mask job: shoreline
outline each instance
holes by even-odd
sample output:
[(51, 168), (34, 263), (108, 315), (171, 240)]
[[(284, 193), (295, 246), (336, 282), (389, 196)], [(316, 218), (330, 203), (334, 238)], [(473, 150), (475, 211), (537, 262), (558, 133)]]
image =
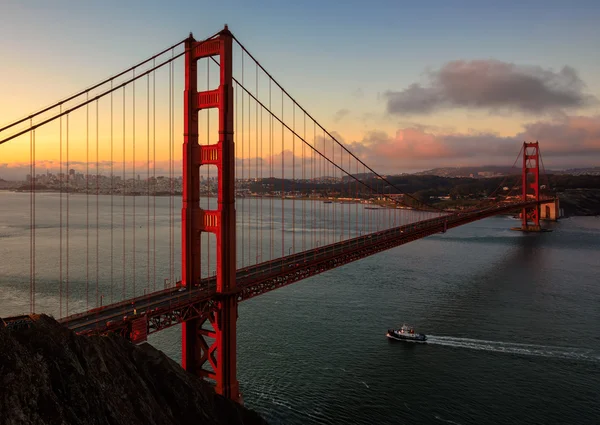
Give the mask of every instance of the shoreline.
[[(563, 218), (578, 216), (600, 216), (600, 189), (570, 189), (558, 194), (561, 207), (564, 211)], [(63, 191), (52, 189), (37, 189), (35, 193), (60, 193), (72, 195), (96, 195), (125, 197), (166, 197), (173, 196), (181, 197), (183, 193), (178, 191), (171, 193), (163, 191), (158, 191), (150, 194), (141, 192), (129, 193), (113, 193), (101, 191), (97, 192), (75, 191)], [(290, 196), (286, 196), (282, 199), (304, 201), (308, 200), (337, 203), (338, 204), (360, 204), (373, 207), (373, 209), (399, 209), (414, 210), (414, 208), (397, 208), (374, 202), (365, 203), (360, 200), (339, 199), (330, 197)], [(281, 200), (282, 196), (257, 195), (259, 196), (236, 196), (236, 199), (274, 199)], [(0, 188), (0, 192), (25, 193), (31, 193), (31, 190), (10, 188)], [(204, 198), (217, 198), (217, 194), (201, 194), (199, 195)], [(445, 206), (437, 204), (442, 208)]]

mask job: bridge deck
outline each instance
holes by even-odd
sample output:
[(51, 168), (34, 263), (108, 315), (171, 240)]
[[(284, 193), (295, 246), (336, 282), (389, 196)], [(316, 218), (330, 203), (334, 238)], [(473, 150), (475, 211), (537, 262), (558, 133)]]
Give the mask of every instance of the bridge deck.
[[(377, 232), (317, 248), (238, 270), (236, 293), (240, 302), (309, 277), (391, 248), (440, 232), (488, 217), (536, 205), (536, 200), (526, 203), (521, 202), (495, 205), (472, 212), (450, 214)], [(113, 331), (120, 332), (129, 339), (133, 323), (142, 320), (146, 323), (147, 331), (144, 335), (149, 334), (193, 318), (208, 314), (214, 308), (219, 296), (215, 289), (215, 277), (202, 279), (200, 286), (189, 288), (180, 287), (180, 283), (174, 287), (66, 317), (60, 321), (76, 332), (83, 334), (102, 334)]]

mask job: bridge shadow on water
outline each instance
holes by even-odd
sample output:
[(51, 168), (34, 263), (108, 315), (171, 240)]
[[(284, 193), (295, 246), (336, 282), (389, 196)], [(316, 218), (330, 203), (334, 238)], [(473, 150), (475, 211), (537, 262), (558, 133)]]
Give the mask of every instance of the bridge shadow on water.
[[(497, 350), (490, 340), (499, 336), (508, 344), (519, 344), (526, 343), (548, 348), (573, 344), (581, 338), (570, 339), (568, 334), (558, 341), (549, 331), (556, 322), (556, 329), (561, 327), (561, 321), (574, 322), (567, 311), (556, 309), (557, 300), (567, 300), (577, 303), (577, 297), (559, 290), (568, 284), (554, 276), (555, 260), (560, 251), (551, 252), (560, 244), (556, 233), (507, 233), (503, 237), (501, 232), (491, 237), (482, 237), (480, 243), (488, 243), (493, 259), (475, 268), (470, 260), (465, 260), (465, 268), (458, 267), (446, 276), (442, 275), (438, 281), (432, 283), (436, 295), (430, 298), (429, 308), (421, 313), (418, 321), (419, 331), (444, 335), (443, 345), (451, 345), (450, 341), (456, 339), (454, 346), (466, 348), (484, 348), (471, 346), (475, 339), (482, 339), (489, 351), (501, 351), (519, 354), (520, 350)], [(442, 236), (436, 239), (443, 245), (450, 241), (451, 246), (444, 247), (444, 251), (459, 250), (454, 244), (460, 237), (446, 238)], [(483, 257), (486, 250), (482, 247), (476, 254)], [(499, 251), (496, 245), (502, 245), (502, 254), (495, 256)], [(597, 356), (593, 354), (591, 358), (597, 361)], [(559, 351), (558, 357), (566, 357)], [(552, 347), (546, 347), (550, 340)], [(574, 356), (581, 359), (587, 356)]]
[[(477, 269), (466, 266), (458, 279), (454, 276), (449, 284), (440, 289), (439, 298), (430, 300), (432, 308), (429, 312), (431, 317), (443, 317), (454, 312), (446, 310), (443, 306), (451, 305), (455, 312), (463, 312), (473, 310), (479, 311), (488, 309), (497, 300), (494, 296), (504, 292), (518, 290), (528, 283), (535, 282), (544, 263), (543, 245), (550, 234), (544, 233), (542, 234), (524, 234), (519, 237), (511, 237), (481, 238), (483, 243), (495, 245), (502, 244), (504, 252), (499, 256), (493, 258), (491, 262), (485, 264)], [(442, 304), (438, 305), (437, 299), (443, 300)], [(440, 242), (445, 243), (444, 238), (439, 238)], [(481, 254), (484, 248), (477, 253)]]

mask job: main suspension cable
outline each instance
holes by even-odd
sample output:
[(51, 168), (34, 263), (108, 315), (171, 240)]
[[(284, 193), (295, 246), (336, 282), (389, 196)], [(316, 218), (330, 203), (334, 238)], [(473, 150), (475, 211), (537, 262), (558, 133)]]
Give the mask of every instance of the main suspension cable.
[(185, 39), (177, 43), (147, 59), (131, 67), (85, 89), (40, 110), (0, 128), (0, 133), (6, 130), (33, 118), (52, 109), (59, 107), (72, 100), (85, 94), (89, 94), (89, 92), (110, 82), (111, 83), (116, 79), (149, 62), (154, 60), (174, 48), (185, 42)]
[[(330, 138), (341, 146), (345, 151), (362, 164), (380, 179), (384, 182), (393, 187), (401, 193), (403, 193), (401, 190), (390, 182), (383, 176), (378, 173), (366, 164), (350, 151), (341, 143), (301, 106), (281, 85), (258, 61), (232, 33), (232, 38), (237, 42), (240, 47), (260, 68), (280, 89), (291, 101), (295, 104), (327, 134)], [(414, 200), (420, 204), (439, 211), (442, 212), (447, 212), (447, 211), (421, 201), (414, 197), (408, 194), (404, 194), (408, 197)]]

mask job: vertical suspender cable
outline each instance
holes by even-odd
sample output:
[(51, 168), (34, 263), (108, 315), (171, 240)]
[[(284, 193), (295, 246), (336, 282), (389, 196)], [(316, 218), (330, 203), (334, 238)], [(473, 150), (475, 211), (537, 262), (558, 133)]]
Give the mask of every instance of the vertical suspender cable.
[[(302, 192), (301, 190), (302, 196), (302, 252), (306, 251), (306, 194), (306, 176), (305, 169), (306, 165), (305, 156), (306, 148), (305, 150), (306, 141), (305, 143), (302, 144)], [(306, 140), (306, 113), (303, 116), (303, 138), (305, 142)]]
[(69, 303), (68, 305), (69, 297), (69, 194), (70, 190), (69, 185), (69, 178), (70, 174), (69, 165), (69, 116), (67, 113), (66, 118), (66, 168), (67, 172), (66, 185), (66, 254), (66, 280), (65, 284), (66, 298), (65, 302), (66, 306), (66, 316), (70, 315), (69, 314)]
[(126, 299), (126, 193), (127, 189), (126, 168), (126, 95), (126, 88), (124, 85), (123, 90), (123, 118), (122, 131), (123, 133), (122, 138), (123, 142), (122, 167), (122, 218), (123, 225), (122, 238), (122, 299)]
[[(328, 172), (327, 175), (329, 177), (330, 185), (331, 189), (329, 195), (332, 201), (327, 210), (329, 216), (329, 220), (332, 224), (328, 235), (330, 239), (329, 243), (333, 245), (336, 241), (337, 234), (336, 227), (337, 229), (336, 216), (336, 209), (337, 203), (334, 197), (337, 185), (336, 178), (337, 177), (335, 167), (329, 162), (326, 163)], [(335, 150), (334, 143), (333, 139), (329, 138), (332, 148), (330, 153), (330, 157), (331, 161), (335, 163)]]
[[(244, 98), (244, 91), (242, 91), (241, 96), (241, 131), (242, 135), (241, 140), (241, 180), (242, 186), (244, 183), (244, 142), (245, 138), (244, 129), (244, 111), (245, 107)], [(241, 268), (246, 266), (245, 260), (244, 249), (245, 234), (243, 226), (245, 217), (246, 215), (244, 210), (245, 208), (245, 198), (242, 198), (241, 203), (241, 209), (242, 213), (240, 217), (242, 226), (240, 230), (241, 236)], [(244, 78), (245, 74), (244, 69), (244, 54), (242, 50), (241, 57), (241, 82), (242, 88), (244, 85)]]
[[(324, 202), (320, 202), (319, 215), (320, 229), (320, 240), (322, 245), (327, 245), (327, 241), (325, 239), (325, 230), (328, 226), (325, 220)], [(322, 197), (326, 194), (326, 190), (324, 185), (325, 179), (324, 179), (326, 171), (324, 165), (323, 166), (324, 161), (323, 156), (319, 155), (319, 160), (320, 190)], [(323, 134), (323, 151), (325, 151), (325, 131)]]
[(284, 118), (284, 96), (282, 90), (281, 97), (281, 118), (282, 122), (281, 131), (281, 178), (281, 215), (282, 227), (281, 234), (282, 242), (281, 247), (282, 253), (281, 257), (283, 258), (285, 255), (285, 210), (284, 206), (285, 190), (285, 184), (284, 161), (285, 152), (284, 145), (284, 124), (283, 126)]
[[(113, 104), (113, 93), (111, 91), (110, 102), (110, 174), (110, 192), (111, 200), (110, 198), (111, 211), (110, 250), (110, 262), (111, 266), (110, 277), (110, 294), (109, 298), (112, 305), (113, 301), (114, 270), (114, 195), (114, 145)], [(113, 83), (111, 80), (111, 90), (113, 89)]]
[[(236, 159), (240, 159), (240, 149), (241, 141), (240, 143), (239, 122), (239, 114), (240, 116), (239, 107), (240, 109), (239, 92), (240, 92), (238, 83), (234, 81), (233, 83), (235, 88), (235, 120), (234, 124), (235, 150)], [(242, 258), (241, 253), (242, 248), (241, 248), (240, 244), (236, 243), (236, 263), (239, 263), (240, 259)], [(239, 178), (238, 164), (236, 160), (235, 167), (236, 173), (236, 179)], [(239, 186), (236, 182), (236, 190)], [(236, 220), (239, 215), (240, 214), (236, 214)], [(238, 224), (241, 220), (237, 220)], [(236, 268), (239, 266), (236, 264)], [(236, 196), (237, 198), (237, 191)], [(236, 236), (237, 239), (237, 233)]]
[(264, 219), (263, 212), (264, 190), (263, 170), (264, 166), (264, 162), (263, 151), (264, 151), (263, 144), (263, 126), (264, 122), (263, 117), (263, 108), (261, 108), (260, 125), (260, 160), (261, 164), (260, 173), (261, 191), (260, 204), (260, 218), (261, 222), (260, 227), (260, 250), (261, 262), (265, 262), (262, 257), (263, 253), (263, 238), (262, 231)]
[[(326, 232), (330, 225), (328, 222), (329, 215), (326, 212), (324, 203), (321, 203), (321, 207), (323, 226), (322, 224), (321, 230), (323, 239), (322, 241), (323, 245), (329, 245), (329, 236)], [(323, 177), (328, 177), (328, 164), (324, 161), (324, 157), (321, 157), (322, 168), (323, 172)], [(323, 134), (323, 152), (325, 156), (327, 155), (326, 148), (326, 144), (325, 131)], [(329, 194), (326, 188), (328, 186), (324, 185), (324, 193), (328, 196)], [(326, 184), (327, 181), (325, 178), (321, 181)]]
[(295, 135), (296, 131), (295, 124), (295, 111), (296, 107), (294, 102), (292, 102), (292, 110), (293, 120), (292, 145), (292, 252), (294, 253), (296, 252), (295, 243), (295, 192), (295, 146)]
[[(355, 181), (355, 236), (358, 236), (362, 234), (362, 232), (359, 232), (359, 228), (358, 209), (359, 204), (358, 204), (361, 200), (359, 193), (358, 181)], [(356, 165), (356, 174), (358, 178), (359, 172), (358, 161), (355, 161)], [(361, 177), (364, 178), (364, 176)]]
[[(60, 220), (59, 229), (60, 234), (59, 259), (59, 318), (62, 318), (62, 296), (63, 274), (63, 180), (64, 176), (63, 169), (63, 159), (62, 150), (63, 146), (62, 125), (63, 120), (61, 115), (59, 122), (59, 192), (60, 190), (59, 201), (60, 206), (59, 209)], [(62, 104), (59, 110), (62, 115)]]
[[(352, 193), (352, 197), (355, 204), (355, 223), (357, 219), (357, 206), (358, 204), (356, 202), (357, 198), (356, 193), (358, 183), (355, 179), (354, 184), (354, 192), (353, 194), (351, 187), (350, 187), (352, 183), (349, 183), (349, 193)], [(351, 228), (351, 207), (349, 204), (349, 213), (348, 230), (348, 234), (350, 238)], [(352, 156), (348, 155), (349, 164), (348, 166), (348, 170), (351, 171), (351, 157)], [(359, 235), (355, 234), (354, 237), (358, 236)]]
[[(132, 86), (132, 164), (133, 179), (132, 186), (132, 200), (133, 208), (132, 217), (133, 239), (133, 260), (132, 264), (133, 280), (133, 298), (136, 294), (136, 222), (136, 196), (137, 198), (136, 189), (136, 166), (135, 162), (136, 158), (136, 116), (136, 96), (135, 79)], [(135, 68), (133, 71), (133, 75), (135, 78)]]
[(172, 62), (169, 65), (169, 135), (168, 139), (169, 143), (169, 193), (169, 265), (169, 281), (171, 286), (173, 283), (173, 242), (172, 244), (173, 236), (173, 218), (172, 214), (173, 206), (173, 188), (172, 181), (173, 171), (172, 169), (173, 165), (172, 152), (173, 154), (172, 145), (172, 111), (173, 107), (172, 90), (172, 85), (173, 81), (172, 76), (173, 71)]
[[(273, 198), (275, 186), (275, 180), (273, 172), (274, 155), (273, 136), (273, 117), (271, 114), (269, 117), (269, 131), (270, 153), (269, 151), (270, 159), (269, 163), (270, 167), (270, 180), (271, 184), (270, 209), (270, 254), (269, 261), (273, 260), (274, 254), (274, 202)], [(272, 92), (271, 79), (269, 79), (269, 110), (271, 113), (272, 107)]]
[[(334, 200), (332, 204), (331, 203), (333, 214), (333, 228), (332, 243), (336, 243), (338, 239), (338, 235), (337, 212), (337, 201)], [(334, 193), (336, 192), (335, 188), (338, 186), (337, 177), (337, 170), (332, 164), (328, 164), (328, 168), (331, 167), (333, 181)], [(335, 143), (333, 139), (331, 139), (331, 147), (332, 145), (331, 154), (331, 159), (334, 164), (336, 163), (335, 156)]]
[[(29, 241), (30, 259), (30, 301), (30, 313), (33, 313), (33, 182), (35, 178), (33, 171), (33, 131), (30, 131), (30, 138), (29, 173), (29, 189), (30, 193), (29, 200), (29, 207), (30, 213), (29, 217), (30, 221), (30, 227), (29, 231), (30, 235)], [(30, 119), (30, 128), (32, 125), (32, 119)]]
[[(317, 233), (316, 230), (317, 223), (316, 222), (316, 189), (317, 189), (315, 172), (316, 162), (315, 164), (316, 158), (315, 151), (313, 148), (312, 152), (311, 171), (311, 177), (313, 192), (311, 195), (312, 199), (311, 207), (312, 217), (312, 228), (314, 229), (312, 233), (313, 236), (312, 241), (312, 248), (315, 248), (317, 239), (316, 238)], [(316, 124), (313, 120), (313, 145), (316, 149), (317, 146), (316, 141)]]
[[(344, 225), (345, 227), (344, 218), (344, 207), (345, 203), (342, 201), (340, 205), (340, 214), (341, 216), (340, 220), (341, 224), (340, 228), (341, 232), (340, 237), (340, 241), (344, 239)], [(343, 199), (344, 196), (344, 175), (341, 171), (340, 174), (340, 194)], [(343, 166), (343, 152), (341, 144), (340, 147), (340, 165)]]
[[(174, 103), (174, 62), (170, 63), (172, 69), (171, 76), (171, 123), (171, 133), (170, 137), (171, 141), (171, 197), (171, 228), (172, 226), (171, 235), (171, 284), (174, 285), (175, 281), (175, 228), (174, 230), (175, 222), (175, 215), (174, 211), (175, 201), (174, 196), (175, 182), (174, 173), (175, 175), (174, 164), (174, 146), (175, 142), (174, 137), (174, 110), (175, 112)], [(174, 50), (172, 50), (172, 57), (174, 57)]]
[[(32, 312), (35, 313), (35, 306), (36, 284), (36, 182), (34, 177), (33, 180), (33, 218), (32, 216), (33, 224), (33, 238), (32, 242), (33, 264), (33, 274), (32, 278), (33, 283), (32, 298)], [(37, 175), (36, 174), (36, 134), (34, 129), (33, 132), (33, 176)]]
[[(89, 104), (86, 104), (86, 310), (89, 310)], [(86, 100), (89, 100), (89, 94), (86, 95)]]
[(147, 163), (146, 187), (147, 199), (147, 219), (146, 223), (147, 229), (147, 261), (146, 286), (147, 292), (150, 293), (150, 275), (151, 271), (150, 266), (150, 74), (148, 74), (147, 79), (147, 126), (146, 130), (147, 142), (147, 153), (146, 157)]
[[(252, 133), (251, 130), (252, 123), (251, 116), (251, 98), (252, 97), (248, 96), (248, 136), (247, 140), (248, 145), (247, 150), (248, 154), (247, 165), (247, 172), (248, 172), (246, 185), (251, 179), (251, 145), (252, 147), (251, 138)], [(251, 220), (250, 216), (251, 214), (251, 205), (249, 196), (244, 196), (243, 201), (241, 202), (247, 201), (247, 208), (248, 216), (246, 228), (247, 228), (247, 232), (248, 248), (246, 252), (248, 257), (247, 264), (250, 265), (251, 261)]]
[[(347, 207), (348, 226), (347, 231), (347, 237), (351, 239), (352, 211), (352, 204), (349, 203)], [(347, 193), (349, 198), (354, 199), (352, 188), (353, 183), (349, 178), (347, 185)], [(351, 158), (349, 154), (348, 157), (348, 172), (350, 176), (351, 170)]]
[[(255, 159), (256, 168), (255, 169), (255, 182), (259, 181), (258, 180), (258, 158), (259, 148), (258, 146), (259, 142), (258, 138), (259, 130), (258, 121), (259, 115), (258, 111), (259, 105), (255, 103), (255, 142), (256, 146)], [(256, 202), (256, 217), (255, 221), (256, 225), (255, 258), (255, 264), (258, 263), (259, 249), (259, 239), (258, 235), (259, 231), (259, 202)], [(258, 83), (258, 65), (256, 65), (256, 73), (255, 77), (256, 81), (256, 97), (258, 98), (259, 94)], [(262, 197), (260, 199), (262, 202)]]
[[(156, 70), (153, 73), (153, 97), (152, 95), (153, 103), (153, 182), (152, 180), (153, 186), (153, 290), (156, 291)], [(155, 60), (153, 60), (153, 68), (155, 65)]]
[[(370, 231), (370, 227), (367, 227), (366, 214), (364, 207), (362, 209), (362, 225), (363, 233), (366, 233)], [(366, 172), (366, 168), (363, 163), (363, 177), (368, 183), (368, 178)], [(369, 202), (368, 201), (368, 197), (369, 193), (363, 189), (365, 198), (365, 202)], [(369, 204), (365, 203), (364, 205), (368, 205)]]
[(100, 101), (96, 100), (96, 308), (99, 304), (99, 258), (100, 257), (99, 250), (99, 109), (99, 102)]

